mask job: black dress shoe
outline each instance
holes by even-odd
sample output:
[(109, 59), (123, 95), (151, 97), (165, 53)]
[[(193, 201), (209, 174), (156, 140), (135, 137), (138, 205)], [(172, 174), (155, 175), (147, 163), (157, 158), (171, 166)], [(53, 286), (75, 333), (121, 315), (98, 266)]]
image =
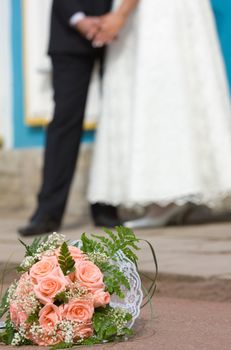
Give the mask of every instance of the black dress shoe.
[(101, 203), (98, 203), (91, 205), (91, 213), (93, 221), (95, 226), (100, 227), (113, 228), (113, 227), (122, 225), (122, 222), (119, 217), (117, 207), (112, 206)]
[(60, 224), (51, 220), (35, 220), (37, 219), (33, 220), (26, 226), (18, 229), (18, 233), (23, 237), (26, 237), (40, 235), (51, 233), (52, 233), (58, 230), (60, 226)]
[(121, 226), (122, 224), (122, 222), (118, 219), (113, 218), (105, 216), (106, 215), (99, 215), (94, 221), (94, 225), (97, 227), (113, 228), (117, 226)]

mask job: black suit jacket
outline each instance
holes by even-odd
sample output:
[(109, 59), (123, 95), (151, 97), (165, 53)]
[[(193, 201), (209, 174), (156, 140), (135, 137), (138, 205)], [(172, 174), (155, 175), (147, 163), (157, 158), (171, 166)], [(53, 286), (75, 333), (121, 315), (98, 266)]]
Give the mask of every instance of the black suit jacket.
[(110, 11), (112, 2), (112, 0), (53, 0), (51, 15), (51, 20), (50, 39), (48, 52), (50, 55), (55, 54), (73, 54), (90, 53), (94, 50), (91, 45), (91, 43), (80, 35), (75, 29), (70, 26), (69, 21), (72, 15), (78, 12), (83, 12), (87, 15), (91, 16), (95, 16), (102, 15)]

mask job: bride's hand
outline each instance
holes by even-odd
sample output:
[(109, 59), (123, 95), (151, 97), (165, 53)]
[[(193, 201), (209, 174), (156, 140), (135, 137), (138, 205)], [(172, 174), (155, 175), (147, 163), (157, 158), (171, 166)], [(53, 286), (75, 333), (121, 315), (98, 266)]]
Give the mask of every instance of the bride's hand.
[(99, 30), (100, 28), (100, 19), (97, 17), (93, 17), (87, 16), (82, 19), (76, 24), (76, 30), (86, 38), (86, 39), (91, 40), (93, 39)]
[(100, 29), (93, 39), (93, 46), (98, 47), (109, 44), (110, 43), (117, 37), (121, 29), (124, 25), (126, 21), (126, 18), (119, 13), (117, 12), (112, 12), (110, 13), (105, 15), (100, 18), (101, 20)]

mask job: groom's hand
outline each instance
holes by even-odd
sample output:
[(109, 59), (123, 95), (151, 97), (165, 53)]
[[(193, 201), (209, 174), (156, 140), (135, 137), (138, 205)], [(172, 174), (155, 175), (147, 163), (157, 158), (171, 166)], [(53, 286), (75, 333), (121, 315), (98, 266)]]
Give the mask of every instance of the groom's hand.
[(100, 27), (101, 21), (99, 17), (93, 17), (87, 16), (82, 19), (76, 24), (76, 30), (83, 36), (90, 41), (96, 36), (100, 29)]
[(96, 33), (93, 40), (93, 46), (98, 47), (109, 44), (117, 37), (121, 29), (124, 25), (126, 21), (126, 19), (120, 14), (116, 12), (112, 12), (100, 17), (100, 28), (98, 32), (96, 30)]

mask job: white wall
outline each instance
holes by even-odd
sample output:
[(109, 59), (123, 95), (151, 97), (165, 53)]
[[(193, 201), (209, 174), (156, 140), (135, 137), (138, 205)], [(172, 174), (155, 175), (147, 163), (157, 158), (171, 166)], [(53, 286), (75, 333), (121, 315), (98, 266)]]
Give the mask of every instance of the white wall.
[[(53, 108), (53, 93), (51, 83), (51, 68), (50, 61), (47, 55), (47, 50), (49, 35), (51, 0), (23, 0), (24, 38), (24, 69), (26, 105), (26, 122), (33, 125), (33, 121), (44, 119), (51, 119)], [(86, 122), (90, 123), (90, 124), (95, 122), (98, 116), (100, 108), (100, 87), (99, 80), (96, 73), (94, 74), (92, 84), (91, 84), (86, 112)]]
[(49, 31), (50, 10), (51, 4), (51, 0), (23, 0), (23, 10), (24, 32), (24, 74), (25, 82), (26, 104), (26, 117), (27, 121), (32, 121), (37, 118), (50, 119), (53, 107), (51, 83), (50, 78), (50, 61), (47, 55), (47, 47)]
[(12, 114), (12, 73), (11, 50), (11, 5), (9, 0), (0, 0), (1, 27), (0, 34), (1, 51), (0, 56), (0, 135), (3, 139), (5, 148), (11, 148), (13, 143), (12, 138), (13, 131)]

